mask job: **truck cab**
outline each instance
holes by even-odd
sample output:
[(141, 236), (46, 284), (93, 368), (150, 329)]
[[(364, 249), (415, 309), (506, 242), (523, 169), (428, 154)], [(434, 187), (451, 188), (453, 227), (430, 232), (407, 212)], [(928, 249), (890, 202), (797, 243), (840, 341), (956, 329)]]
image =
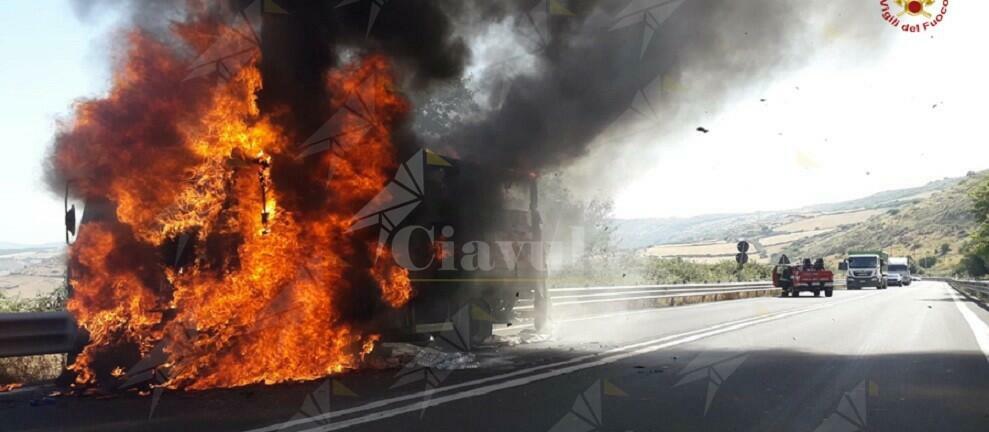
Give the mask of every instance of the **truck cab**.
[(874, 287), (878, 289), (887, 289), (886, 275), (887, 271), (887, 256), (881, 252), (849, 252), (848, 257), (839, 264), (839, 268), (846, 271), (846, 285), (848, 290), (858, 290), (864, 287)]

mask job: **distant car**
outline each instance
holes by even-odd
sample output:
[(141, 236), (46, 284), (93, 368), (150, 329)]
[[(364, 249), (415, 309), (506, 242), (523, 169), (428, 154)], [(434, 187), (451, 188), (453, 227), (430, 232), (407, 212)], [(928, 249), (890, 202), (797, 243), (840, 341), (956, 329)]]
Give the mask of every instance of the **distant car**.
[(889, 257), (888, 262), (888, 266), (886, 276), (887, 285), (905, 286), (909, 286), (913, 280), (909, 265), (909, 259), (905, 257)]
[(904, 277), (897, 273), (889, 273), (885, 275), (886, 286), (896, 286), (901, 287), (905, 285), (909, 285), (911, 281), (909, 276)]

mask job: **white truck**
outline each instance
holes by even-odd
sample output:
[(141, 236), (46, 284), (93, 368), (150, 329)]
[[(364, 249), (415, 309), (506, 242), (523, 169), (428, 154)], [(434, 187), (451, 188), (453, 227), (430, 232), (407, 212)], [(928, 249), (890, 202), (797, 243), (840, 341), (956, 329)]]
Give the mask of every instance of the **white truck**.
[(839, 263), (839, 269), (846, 271), (846, 284), (848, 290), (858, 290), (864, 287), (874, 287), (881, 290), (887, 288), (887, 281), (886, 277), (888, 256), (884, 252), (878, 251), (863, 251), (861, 252), (848, 252), (847, 258), (843, 261)]
[(912, 281), (912, 276), (910, 270), (908, 257), (890, 257), (887, 268), (886, 279), (887, 285), (893, 285), (901, 287), (910, 285)]

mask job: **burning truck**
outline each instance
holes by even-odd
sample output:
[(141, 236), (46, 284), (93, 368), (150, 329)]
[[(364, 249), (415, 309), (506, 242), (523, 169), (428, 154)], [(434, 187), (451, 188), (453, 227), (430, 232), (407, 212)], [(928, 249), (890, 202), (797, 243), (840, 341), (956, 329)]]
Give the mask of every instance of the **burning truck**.
[[(468, 338), (478, 342), (490, 335), (492, 323), (508, 321), (517, 300), (534, 297), (537, 309), (545, 310), (543, 258), (535, 176), (471, 164), (424, 151), (408, 128), (410, 104), (397, 89), (395, 58), (402, 59), (402, 48), (360, 49), (348, 55), (315, 59), (301, 50), (265, 49), (270, 40), (298, 37), (297, 46), (327, 43), (305, 38), (302, 31), (327, 24), (302, 22), (310, 17), (300, 12), (285, 22), (266, 18), (265, 31), (275, 36), (262, 41), (246, 11), (239, 25), (221, 26), (210, 7), (192, 1), (185, 19), (170, 22), (166, 36), (138, 27), (122, 33), (119, 54), (110, 88), (104, 96), (77, 101), (73, 117), (60, 123), (47, 163), (48, 184), (87, 204), (78, 228), (67, 217), (67, 228), (78, 233), (68, 250), (69, 310), (90, 340), (68, 366), (78, 387), (131, 377), (128, 368), (150, 357), (160, 358), (158, 386), (193, 390), (313, 379), (359, 366), (380, 339), (442, 331), (452, 315), (466, 307), (472, 313)], [(363, 39), (363, 30), (335, 28), (334, 42)], [(414, 198), (417, 204), (376, 209), (375, 205), (400, 199), (398, 190)], [(202, 75), (201, 57), (230, 51), (237, 56), (218, 55), (214, 70)], [(190, 66), (189, 51), (203, 53)], [(443, 44), (434, 48), (442, 55), (449, 51)]]
[[(510, 323), (514, 320), (513, 309), (520, 300), (535, 300), (537, 328), (541, 328), (547, 317), (547, 299), (545, 295), (546, 261), (538, 202), (537, 175), (513, 175), (497, 169), (445, 157), (425, 149), (401, 165), (393, 181), (356, 215), (351, 231), (375, 227), (379, 229), (378, 241), (409, 274), (415, 294), (405, 308), (390, 310), (377, 325), (386, 334), (397, 338), (453, 331), (461, 332), (467, 346), (479, 344), (491, 336), (493, 323)], [(466, 311), (467, 322), (455, 329), (453, 317), (460, 311)], [(486, 198), (493, 195), (499, 196), (497, 200)]]

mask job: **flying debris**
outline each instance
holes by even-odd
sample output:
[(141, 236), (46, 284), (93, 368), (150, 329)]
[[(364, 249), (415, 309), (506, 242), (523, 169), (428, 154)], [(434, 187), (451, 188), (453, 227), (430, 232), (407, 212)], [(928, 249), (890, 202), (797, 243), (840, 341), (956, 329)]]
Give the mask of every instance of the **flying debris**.
[(706, 134), (709, 133), (709, 129), (702, 127), (697, 127), (696, 131), (697, 130), (698, 131)]

